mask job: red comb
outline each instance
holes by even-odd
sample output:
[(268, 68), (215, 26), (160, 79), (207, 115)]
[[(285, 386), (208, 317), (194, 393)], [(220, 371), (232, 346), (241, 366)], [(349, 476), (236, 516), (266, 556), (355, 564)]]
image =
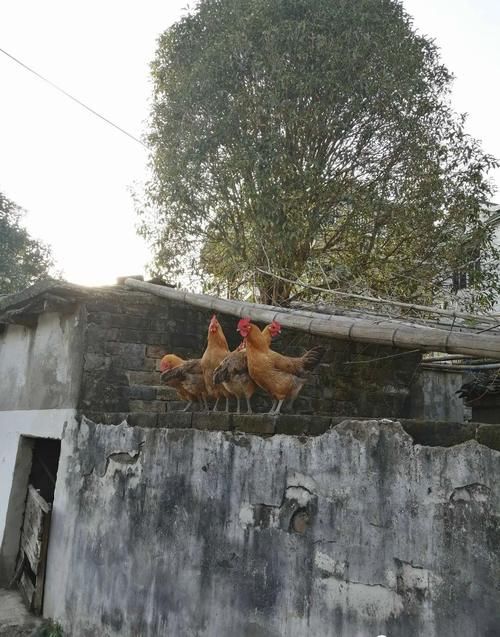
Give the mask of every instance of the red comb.
[(242, 327), (247, 326), (250, 324), (251, 320), (249, 317), (243, 317), (245, 318), (241, 318), (238, 323), (237, 330), (241, 329), (239, 328)]

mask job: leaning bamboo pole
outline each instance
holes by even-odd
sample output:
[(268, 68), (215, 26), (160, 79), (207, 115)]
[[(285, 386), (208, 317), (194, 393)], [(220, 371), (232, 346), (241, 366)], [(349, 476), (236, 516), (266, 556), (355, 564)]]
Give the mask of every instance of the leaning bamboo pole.
[(269, 323), (273, 320), (278, 320), (284, 327), (303, 331), (311, 334), (344, 340), (392, 346), (407, 349), (468, 355), (487, 358), (500, 358), (500, 335), (489, 332), (482, 334), (471, 334), (409, 324), (395, 320), (373, 320), (333, 315), (327, 316), (311, 312), (312, 316), (286, 311), (281, 308), (224, 299), (202, 294), (197, 294), (144, 282), (134, 279), (125, 279), (125, 285), (130, 288), (146, 292), (204, 309), (231, 315), (239, 318), (248, 317), (258, 322)]
[(498, 324), (498, 315), (476, 315), (455, 310), (448, 310), (436, 307), (409, 303), (363, 295), (356, 294), (314, 286), (303, 282), (297, 279), (295, 281), (267, 271), (260, 268), (255, 269), (261, 273), (279, 280), (325, 294), (360, 300), (370, 303), (376, 303), (384, 305), (397, 307), (439, 315), (454, 319), (463, 319), (488, 323)]

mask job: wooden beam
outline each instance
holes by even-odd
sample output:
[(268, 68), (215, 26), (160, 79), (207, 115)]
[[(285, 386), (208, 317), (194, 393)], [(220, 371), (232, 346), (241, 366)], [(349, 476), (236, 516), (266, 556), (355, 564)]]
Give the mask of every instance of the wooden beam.
[(500, 358), (500, 335), (490, 331), (482, 334), (473, 334), (444, 330), (425, 326), (413, 325), (396, 320), (372, 319), (359, 319), (351, 317), (331, 315), (327, 317), (321, 314), (309, 313), (314, 316), (307, 316), (301, 313), (285, 311), (281, 308), (218, 298), (155, 285), (127, 278), (124, 284), (128, 287), (203, 309), (231, 315), (238, 318), (249, 317), (257, 322), (266, 323), (277, 320), (286, 328), (295, 329), (315, 335), (352, 341), (393, 346), (407, 349), (465, 355), (488, 358)]

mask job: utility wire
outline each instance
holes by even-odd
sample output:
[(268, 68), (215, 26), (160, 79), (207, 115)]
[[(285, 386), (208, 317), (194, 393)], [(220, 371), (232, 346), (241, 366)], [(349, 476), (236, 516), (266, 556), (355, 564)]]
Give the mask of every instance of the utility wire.
[(102, 115), (48, 79), (40, 74), (0, 47), (0, 52), (2, 53), (33, 74), (70, 99), (94, 115), (102, 120), (147, 149), (148, 148), (141, 140), (125, 130)]

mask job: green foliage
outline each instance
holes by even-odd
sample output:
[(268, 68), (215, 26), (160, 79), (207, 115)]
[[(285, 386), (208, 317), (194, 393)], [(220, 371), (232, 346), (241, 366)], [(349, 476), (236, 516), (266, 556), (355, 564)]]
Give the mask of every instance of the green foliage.
[[(255, 272), (256, 266), (325, 287), (362, 291), (420, 302), (431, 302), (453, 271), (467, 266), (462, 246), (464, 237), (487, 257), (494, 257), (490, 231), (479, 212), (492, 193), (484, 174), (497, 163), (464, 133), (464, 119), (455, 115), (447, 101), (451, 79), (431, 41), (417, 34), (400, 3), (392, 0), (201, 0), (195, 10), (162, 34), (152, 69), (154, 92), (149, 136), (152, 177), (145, 190), (140, 232), (151, 241), (155, 252), (155, 271), (178, 275), (190, 269), (200, 273), (206, 286), (238, 297), (256, 289), (261, 302), (280, 302), (296, 291), (290, 286)], [(475, 303), (488, 304), (487, 292), (499, 286), (494, 269), (477, 274)]]
[(53, 264), (49, 248), (39, 241), (32, 239), (26, 230), (21, 224), (22, 210), (0, 192), (0, 294), (15, 292), (31, 285), (39, 279), (47, 277), (49, 269)]

